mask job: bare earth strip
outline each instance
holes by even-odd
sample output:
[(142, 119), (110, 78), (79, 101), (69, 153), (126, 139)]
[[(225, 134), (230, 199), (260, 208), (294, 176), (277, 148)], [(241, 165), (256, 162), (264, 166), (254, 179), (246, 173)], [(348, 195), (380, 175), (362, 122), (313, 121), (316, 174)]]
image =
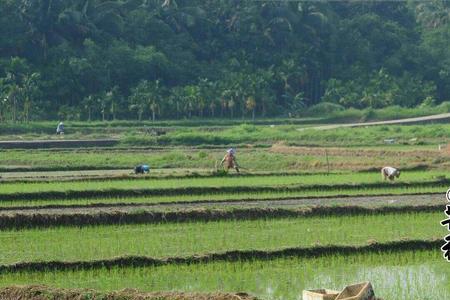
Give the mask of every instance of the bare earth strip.
[(102, 293), (91, 290), (77, 290), (57, 289), (44, 286), (16, 286), (12, 287), (5, 287), (0, 289), (0, 298), (6, 300), (10, 299), (35, 300), (62, 299), (68, 300), (91, 299), (127, 300), (212, 300), (255, 300), (257, 299), (245, 293), (238, 293), (234, 294), (228, 293), (198, 293), (166, 292), (142, 293), (136, 290), (129, 289), (121, 291), (106, 293)]
[[(106, 170), (89, 170), (57, 171), (49, 171), (41, 172), (43, 171), (29, 172), (0, 172), (0, 182), (14, 181), (18, 180), (23, 181), (40, 181), (38, 180), (47, 181), (65, 181), (78, 180), (101, 179), (105, 180), (119, 178), (146, 178), (143, 176), (135, 176), (133, 168), (128, 169)], [(151, 177), (183, 176), (193, 174), (206, 175), (211, 174), (212, 170), (211, 169), (191, 168), (170, 168), (166, 169), (151, 169)]]
[(127, 213), (139, 211), (153, 211), (201, 209), (226, 208), (298, 208), (316, 206), (351, 206), (374, 207), (403, 206), (438, 205), (442, 204), (443, 210), (446, 202), (444, 193), (440, 194), (402, 195), (384, 196), (373, 196), (339, 197), (314, 198), (300, 199), (266, 200), (221, 201), (182, 203), (166, 203), (153, 205), (143, 204), (114, 204), (100, 207), (94, 206), (68, 206), (53, 208), (14, 208), (16, 209), (4, 208), (0, 208), (0, 216), (13, 215), (17, 214), (26, 215), (46, 214), (57, 215), (86, 214), (111, 213)]

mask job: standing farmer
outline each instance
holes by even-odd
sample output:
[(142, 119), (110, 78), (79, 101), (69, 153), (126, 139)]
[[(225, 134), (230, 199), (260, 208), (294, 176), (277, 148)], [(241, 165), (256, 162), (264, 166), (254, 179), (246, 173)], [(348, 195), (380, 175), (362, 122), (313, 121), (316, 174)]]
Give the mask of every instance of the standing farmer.
[(57, 127), (56, 132), (57, 135), (63, 135), (64, 133), (64, 126), (63, 122), (60, 122)]
[(226, 154), (222, 160), (221, 163), (222, 167), (225, 163), (224, 169), (228, 172), (230, 168), (231, 169), (234, 168), (237, 172), (237, 173), (241, 172), (239, 170), (239, 166), (237, 163), (235, 154), (235, 150), (233, 148), (229, 148), (231, 149), (228, 149)]
[(387, 178), (392, 181), (397, 177), (397, 179), (400, 175), (400, 171), (397, 169), (396, 168), (387, 166), (388, 167), (384, 167), (381, 169), (381, 173), (383, 180), (386, 180)]

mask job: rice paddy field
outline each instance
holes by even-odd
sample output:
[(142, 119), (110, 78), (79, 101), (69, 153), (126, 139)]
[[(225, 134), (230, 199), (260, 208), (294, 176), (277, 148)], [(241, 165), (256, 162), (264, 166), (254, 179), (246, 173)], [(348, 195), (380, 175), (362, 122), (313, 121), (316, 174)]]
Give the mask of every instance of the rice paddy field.
[[(13, 286), (45, 285), (50, 289), (93, 289), (103, 293), (132, 288), (145, 292), (233, 293), (245, 292), (259, 299), (301, 299), (303, 289), (328, 288), (338, 290), (349, 284), (370, 281), (374, 287), (376, 296), (386, 300), (415, 299), (450, 299), (450, 271), (440, 249), (447, 231), (440, 223), (444, 218), (445, 193), (449, 186), (450, 153), (436, 144), (436, 135), (429, 134), (437, 125), (424, 126), (420, 131), (426, 143), (419, 145), (404, 144), (365, 146), (360, 143), (348, 144), (333, 143), (326, 147), (301, 146), (288, 139), (284, 143), (277, 140), (257, 140), (238, 148), (238, 160), (243, 167), (241, 174), (219, 172), (217, 166), (227, 145), (183, 143), (182, 135), (191, 130), (177, 129), (168, 136), (178, 137), (176, 145), (146, 147), (120, 144), (114, 147), (43, 149), (37, 147), (25, 149), (0, 149), (0, 290)], [(400, 178), (392, 182), (382, 180), (379, 169), (385, 165), (396, 165), (402, 170)], [(151, 174), (139, 176), (131, 173), (138, 162), (151, 164)], [(231, 124), (221, 131), (234, 132), (250, 131)], [(407, 126), (396, 126), (410, 135), (412, 129)], [(387, 130), (371, 129), (371, 132), (391, 132)], [(325, 140), (328, 133), (317, 140)], [(352, 129), (341, 129), (348, 134)]]

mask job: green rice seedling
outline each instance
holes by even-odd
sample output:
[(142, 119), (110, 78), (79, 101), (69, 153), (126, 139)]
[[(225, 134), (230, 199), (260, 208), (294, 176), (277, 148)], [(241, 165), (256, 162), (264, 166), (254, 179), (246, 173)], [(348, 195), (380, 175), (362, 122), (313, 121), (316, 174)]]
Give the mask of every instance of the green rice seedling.
[[(417, 194), (444, 193), (447, 188), (444, 184), (428, 187), (398, 187), (394, 186), (387, 188), (342, 189), (322, 190), (290, 191), (268, 192), (257, 192), (211, 193), (206, 193), (199, 195), (182, 194), (173, 196), (157, 196), (135, 197), (112, 197), (85, 199), (81, 198), (55, 199), (48, 199), (30, 200), (26, 199), (20, 200), (6, 200), (0, 201), (0, 208), (9, 208), (13, 207), (20, 208), (42, 207), (49, 206), (92, 206), (99, 205), (101, 206), (122, 204), (137, 205), (153, 205), (169, 203), (188, 203), (211, 202), (221, 202), (225, 201), (230, 202), (244, 202), (260, 200), (275, 200), (292, 199), (328, 197), (342, 198), (338, 203), (345, 204), (348, 196), (372, 196), (395, 195), (404, 196)], [(335, 203), (337, 199), (330, 199), (329, 204)], [(307, 201), (305, 205), (310, 205)], [(264, 205), (264, 203), (259, 203), (259, 205)], [(377, 204), (376, 200), (373, 204)]]
[[(202, 187), (233, 187), (278, 186), (301, 185), (308, 186), (321, 185), (356, 184), (361, 185), (380, 182), (380, 174), (376, 173), (359, 173), (307, 175), (268, 176), (246, 177), (238, 177), (240, 176), (226, 177), (193, 178), (181, 179), (172, 179), (150, 180), (146, 179), (138, 180), (91, 181), (27, 183), (3, 183), (1, 186), (0, 194), (11, 194), (23, 192), (69, 191), (92, 190), (125, 189), (164, 189), (179, 188)], [(421, 183), (425, 181), (436, 181), (435, 177), (444, 175), (438, 171), (430, 171), (426, 172), (402, 172), (401, 182), (417, 183)]]
[(145, 291), (195, 291), (206, 292), (221, 291), (228, 292), (245, 291), (267, 300), (281, 299), (294, 300), (299, 299), (303, 289), (328, 288), (340, 290), (346, 285), (363, 281), (371, 281), (378, 297), (391, 300), (415, 299), (448, 299), (450, 292), (448, 281), (450, 274), (447, 264), (442, 258), (439, 250), (434, 251), (407, 251), (388, 253), (357, 254), (348, 256), (336, 255), (314, 258), (283, 258), (272, 260), (261, 260), (230, 262), (216, 262), (204, 264), (170, 265), (159, 267), (114, 268), (110, 269), (45, 272), (22, 272), (5, 274), (0, 277), (0, 286), (6, 286), (16, 284), (46, 284), (51, 286), (69, 288), (92, 288), (104, 291), (116, 290), (126, 288), (135, 288)]
[[(445, 159), (439, 151), (437, 144), (421, 146), (413, 145), (386, 145), (372, 144), (364, 146), (354, 146), (350, 145), (340, 148), (323, 147), (324, 143), (321, 147), (292, 149), (288, 147), (279, 147), (270, 143), (264, 146), (250, 147), (246, 145), (232, 145), (238, 148), (238, 157), (241, 164), (251, 171), (280, 172), (292, 171), (303, 172), (327, 172), (329, 166), (331, 171), (337, 172), (342, 171), (364, 170), (385, 165), (395, 165), (405, 169), (419, 165), (446, 168)], [(46, 171), (103, 170), (110, 169), (131, 169), (138, 164), (147, 163), (155, 170), (160, 169), (171, 169), (175, 174), (178, 169), (198, 169), (212, 171), (216, 162), (223, 157), (226, 146), (206, 145), (202, 147), (166, 146), (153, 146), (149, 148), (111, 148), (100, 151), (96, 149), (43, 149), (21, 150), (2, 150), (0, 157), (0, 170), (11, 171), (15, 170)], [(295, 139), (287, 144), (293, 144), (298, 143)], [(315, 136), (317, 132), (311, 132), (311, 139)], [(438, 143), (444, 144), (445, 140)]]
[(147, 225), (123, 225), (76, 227), (60, 227), (56, 228), (0, 231), (0, 264), (9, 264), (21, 261), (69, 261), (107, 259), (119, 256), (134, 255), (155, 257), (174, 256), (183, 256), (232, 250), (271, 250), (284, 248), (334, 244), (339, 245), (363, 245), (370, 241), (385, 242), (403, 239), (438, 239), (445, 235), (445, 230), (439, 223), (443, 213), (402, 213), (352, 216), (336, 216), (297, 218), (217, 221), (213, 222), (171, 223)]

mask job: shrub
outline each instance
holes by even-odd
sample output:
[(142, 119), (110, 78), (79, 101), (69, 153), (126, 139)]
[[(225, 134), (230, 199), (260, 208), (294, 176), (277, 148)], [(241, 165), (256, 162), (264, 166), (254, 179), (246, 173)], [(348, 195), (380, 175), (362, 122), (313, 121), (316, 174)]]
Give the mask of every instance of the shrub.
[(335, 103), (327, 102), (324, 102), (320, 103), (310, 107), (307, 111), (308, 115), (313, 116), (326, 116), (333, 113), (344, 110), (344, 106)]

